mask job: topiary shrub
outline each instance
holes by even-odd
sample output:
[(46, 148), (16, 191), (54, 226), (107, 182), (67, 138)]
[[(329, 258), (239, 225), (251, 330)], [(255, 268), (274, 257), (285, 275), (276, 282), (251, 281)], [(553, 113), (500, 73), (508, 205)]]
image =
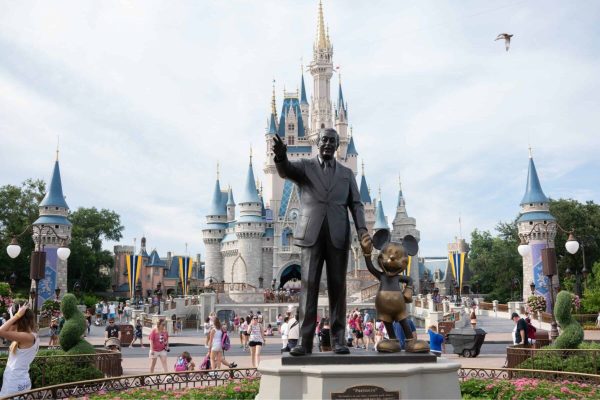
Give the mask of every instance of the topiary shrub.
[(582, 343), (584, 336), (584, 331), (580, 324), (572, 318), (571, 313), (573, 301), (571, 293), (566, 291), (560, 291), (557, 296), (554, 311), (555, 318), (561, 328), (561, 333), (552, 345), (551, 347), (561, 349), (576, 349)]
[(67, 354), (94, 354), (95, 352), (93, 346), (88, 342), (82, 338), (87, 328), (84, 315), (78, 310), (77, 306), (78, 302), (76, 297), (72, 294), (67, 294), (62, 298), (61, 309), (65, 322), (59, 336), (60, 345)]
[[(30, 367), (30, 377), (33, 389), (47, 386), (92, 379), (99, 379), (104, 377), (103, 373), (95, 367), (95, 363), (92, 357), (60, 357), (65, 355), (65, 352), (61, 350), (40, 350), (36, 356)], [(0, 377), (2, 376), (5, 369), (6, 357), (0, 363)]]

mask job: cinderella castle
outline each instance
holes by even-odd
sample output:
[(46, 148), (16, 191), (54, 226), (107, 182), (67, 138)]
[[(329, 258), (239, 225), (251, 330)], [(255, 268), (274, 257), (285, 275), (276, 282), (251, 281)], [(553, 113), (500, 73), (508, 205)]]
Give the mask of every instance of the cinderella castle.
[[(299, 197), (296, 186), (292, 182), (280, 178), (276, 171), (271, 148), (275, 134), (279, 135), (287, 145), (289, 160), (312, 157), (317, 154), (316, 142), (319, 130), (332, 127), (338, 132), (340, 142), (336, 157), (337, 161), (350, 168), (357, 175), (358, 154), (353, 133), (349, 126), (348, 106), (344, 99), (341, 82), (338, 86), (336, 102), (331, 101), (331, 79), (334, 71), (333, 62), (333, 47), (325, 24), (322, 4), (319, 2), (316, 38), (313, 47), (313, 57), (308, 67), (313, 80), (312, 95), (309, 102), (303, 73), (300, 78), (300, 90), (284, 93), (283, 103), (278, 114), (274, 87), (271, 102), (271, 109), (264, 137), (266, 145), (266, 161), (263, 167), (265, 187), (257, 183), (251, 154), (244, 188), (237, 190), (222, 188), (218, 173), (203, 235), (206, 251), (204, 276), (205, 282), (245, 283), (256, 288), (286, 287), (286, 283), (300, 279), (300, 249), (292, 244), (292, 235), (300, 209)], [(371, 197), (370, 190), (365, 176), (363, 163), (359, 186), (367, 224), (371, 233), (379, 229), (389, 228), (381, 201)], [(407, 216), (404, 197), (400, 186), (396, 213), (393, 222), (392, 239), (397, 240), (410, 233), (419, 240), (419, 232), (416, 228), (416, 220)], [(347, 271), (359, 276), (369, 276), (357, 273), (361, 270), (366, 270), (355, 233)], [(417, 283), (419, 279), (419, 268), (412, 268), (411, 275)]]

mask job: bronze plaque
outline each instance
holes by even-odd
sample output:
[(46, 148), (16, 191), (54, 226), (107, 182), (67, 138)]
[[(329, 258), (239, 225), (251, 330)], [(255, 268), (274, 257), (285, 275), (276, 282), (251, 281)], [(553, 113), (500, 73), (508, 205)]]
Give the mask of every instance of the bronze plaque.
[(365, 385), (361, 386), (355, 386), (347, 389), (342, 393), (331, 393), (331, 400), (363, 399), (376, 400), (374, 399), (397, 400), (401, 399), (399, 391), (387, 391), (383, 388), (376, 386)]

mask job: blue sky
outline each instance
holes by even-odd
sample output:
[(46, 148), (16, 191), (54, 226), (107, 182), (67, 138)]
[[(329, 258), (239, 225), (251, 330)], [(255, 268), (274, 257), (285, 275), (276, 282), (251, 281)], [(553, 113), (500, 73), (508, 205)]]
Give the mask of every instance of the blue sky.
[[(187, 242), (191, 253), (203, 252), (201, 230), (212, 193), (217, 160), (222, 164), (222, 183), (238, 190), (243, 186), (250, 146), (254, 147), (255, 173), (262, 179), (266, 119), (270, 109), (271, 83), (275, 77), (280, 107), (283, 88), (291, 91), (299, 85), (300, 61), (310, 62), (316, 26), (317, 1), (106, 1), (0, 2), (0, 131), (1, 135), (0, 184), (17, 184), (30, 177), (49, 179), (59, 134), (64, 191), (71, 208), (94, 206), (118, 211), (125, 227), (123, 243), (129, 243), (145, 234), (150, 248), (182, 254)], [(543, 1), (452, 1), (324, 1), (325, 16), (334, 48), (334, 64), (341, 66), (343, 87), (358, 152), (374, 194), (380, 185), (389, 222), (394, 215), (400, 173), (409, 214), (417, 219), (423, 256), (444, 255), (446, 243), (458, 235), (458, 218), (461, 214), (464, 237), (474, 229), (492, 229), (498, 221), (509, 221), (517, 215), (526, 180), (529, 143), (547, 196), (599, 201), (600, 136), (597, 132), (600, 120), (600, 3), (593, 1), (563, 2)], [(509, 53), (495, 38), (501, 31), (515, 34)], [(310, 97), (312, 81), (307, 73), (307, 89)]]

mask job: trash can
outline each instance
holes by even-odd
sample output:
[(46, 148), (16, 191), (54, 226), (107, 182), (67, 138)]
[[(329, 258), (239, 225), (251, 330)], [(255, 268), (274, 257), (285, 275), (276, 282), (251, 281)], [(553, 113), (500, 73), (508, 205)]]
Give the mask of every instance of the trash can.
[(129, 346), (133, 340), (133, 326), (129, 324), (123, 324), (118, 326), (120, 330), (121, 336), (121, 340), (120, 342), (122, 346)]
[(473, 329), (472, 327), (465, 327), (465, 328), (452, 329), (448, 335), (448, 341), (453, 347), (455, 354), (466, 357), (475, 357), (479, 355), (483, 343), (487, 332), (480, 328)]

